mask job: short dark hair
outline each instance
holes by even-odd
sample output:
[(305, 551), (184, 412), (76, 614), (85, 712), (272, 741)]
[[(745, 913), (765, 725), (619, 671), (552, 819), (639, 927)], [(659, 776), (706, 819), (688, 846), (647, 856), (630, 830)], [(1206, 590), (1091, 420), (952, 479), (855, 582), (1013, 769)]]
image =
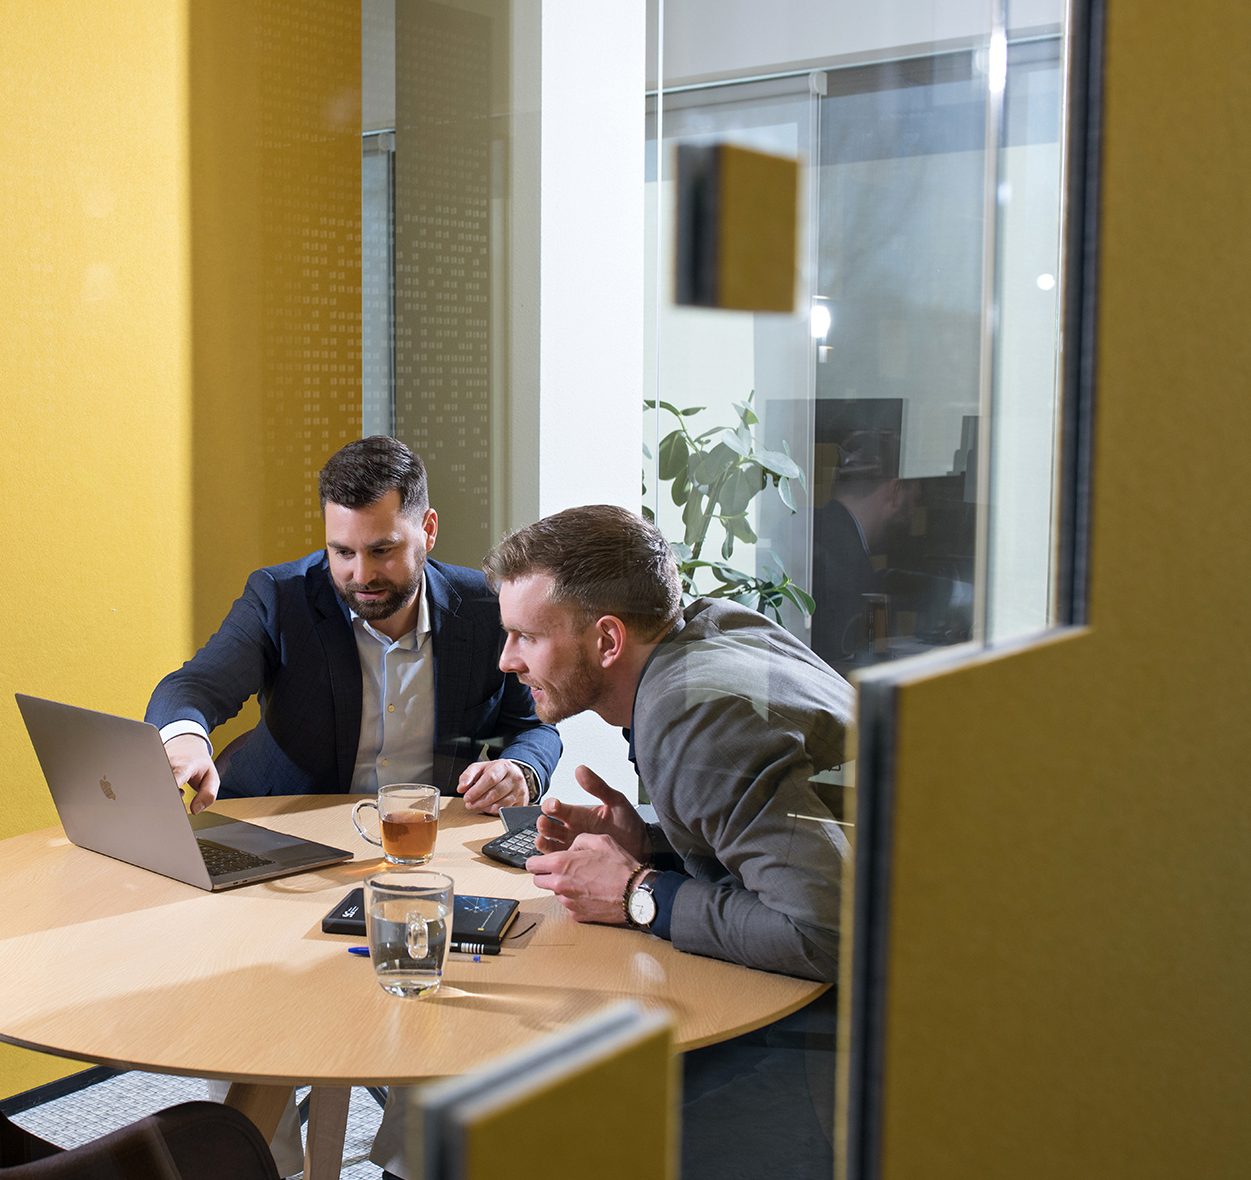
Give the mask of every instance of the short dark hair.
[(899, 477), (901, 441), (899, 432), (890, 430), (858, 430), (846, 436), (838, 445), (838, 463), (835, 476), (836, 482), (867, 481), (883, 481)]
[(534, 574), (547, 574), (552, 578), (551, 601), (574, 607), (587, 622), (611, 614), (649, 636), (671, 628), (681, 610), (681, 587), (675, 558), (665, 538), (652, 524), (624, 508), (603, 504), (571, 508), (544, 518), (509, 535), (486, 556), (483, 568), (493, 587)]
[(427, 475), (422, 460), (404, 444), (393, 437), (376, 435), (356, 440), (346, 445), (329, 458), (319, 474), (319, 494), (322, 512), (329, 502), (351, 509), (359, 509), (375, 503), (391, 490), (399, 491), (402, 514), (411, 517), (423, 517), (429, 506)]

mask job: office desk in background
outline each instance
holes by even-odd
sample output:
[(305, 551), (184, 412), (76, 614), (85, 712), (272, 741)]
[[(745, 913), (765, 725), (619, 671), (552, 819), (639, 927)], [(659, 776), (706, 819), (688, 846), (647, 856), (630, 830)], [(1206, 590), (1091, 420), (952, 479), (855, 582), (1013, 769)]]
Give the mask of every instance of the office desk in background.
[(0, 842), (0, 894), (7, 899), (0, 923), (0, 1039), (23, 1047), (122, 1068), (231, 1080), (230, 1100), (271, 1137), (292, 1085), (313, 1085), (306, 1159), (307, 1180), (338, 1176), (350, 1086), (410, 1084), (461, 1073), (624, 997), (670, 1013), (677, 1049), (696, 1049), (762, 1026), (812, 1001), (826, 986), (679, 952), (648, 933), (577, 924), (524, 873), (483, 858), (480, 847), (502, 830), (498, 819), (468, 813), (459, 800), (444, 800), (438, 846), (430, 868), (452, 876), (458, 893), (514, 897), (522, 901), (515, 931), (499, 956), (450, 955), (442, 989), (432, 998), (405, 1001), (381, 991), (368, 960), (345, 952), (357, 939), (322, 934), (320, 919), (345, 892), (379, 867), (381, 859), (351, 829), (351, 796), (292, 796), (220, 802), (216, 810), (358, 852), (355, 861), (214, 895), (75, 847), (57, 827)]

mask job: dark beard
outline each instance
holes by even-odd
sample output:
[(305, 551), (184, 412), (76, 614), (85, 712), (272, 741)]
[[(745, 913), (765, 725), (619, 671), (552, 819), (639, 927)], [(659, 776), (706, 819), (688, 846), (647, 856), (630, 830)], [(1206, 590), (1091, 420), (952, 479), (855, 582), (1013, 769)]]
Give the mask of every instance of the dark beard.
[[(347, 606), (361, 618), (371, 622), (380, 621), (390, 617), (405, 607), (415, 594), (421, 582), (423, 570), (419, 567), (407, 584), (401, 587), (385, 582), (374, 585), (349, 584), (343, 587), (332, 580), (336, 594)], [(356, 594), (364, 590), (387, 590), (385, 597), (375, 601), (361, 601)]]

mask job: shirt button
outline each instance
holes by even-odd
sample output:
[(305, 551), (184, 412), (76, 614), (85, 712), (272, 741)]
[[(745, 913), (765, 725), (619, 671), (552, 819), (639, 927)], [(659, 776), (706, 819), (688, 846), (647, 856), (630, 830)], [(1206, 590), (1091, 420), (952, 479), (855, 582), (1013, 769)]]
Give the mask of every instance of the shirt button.
[(382, 758), (379, 763), (383, 766), (389, 766), (389, 758)]

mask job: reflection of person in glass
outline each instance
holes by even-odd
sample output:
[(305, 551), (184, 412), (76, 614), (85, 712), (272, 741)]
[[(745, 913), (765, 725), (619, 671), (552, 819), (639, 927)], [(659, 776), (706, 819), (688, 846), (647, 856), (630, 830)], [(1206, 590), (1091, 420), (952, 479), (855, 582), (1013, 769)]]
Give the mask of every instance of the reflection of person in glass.
[(841, 444), (831, 499), (815, 511), (813, 589), (817, 605), (813, 616), (812, 645), (815, 652), (841, 672), (878, 661), (886, 655), (890, 609), (901, 600), (915, 600), (935, 588), (940, 579), (876, 566), (874, 558), (889, 551), (891, 541), (908, 528), (916, 500), (916, 486), (899, 478), (899, 435), (893, 431), (865, 431), (852, 432)]

